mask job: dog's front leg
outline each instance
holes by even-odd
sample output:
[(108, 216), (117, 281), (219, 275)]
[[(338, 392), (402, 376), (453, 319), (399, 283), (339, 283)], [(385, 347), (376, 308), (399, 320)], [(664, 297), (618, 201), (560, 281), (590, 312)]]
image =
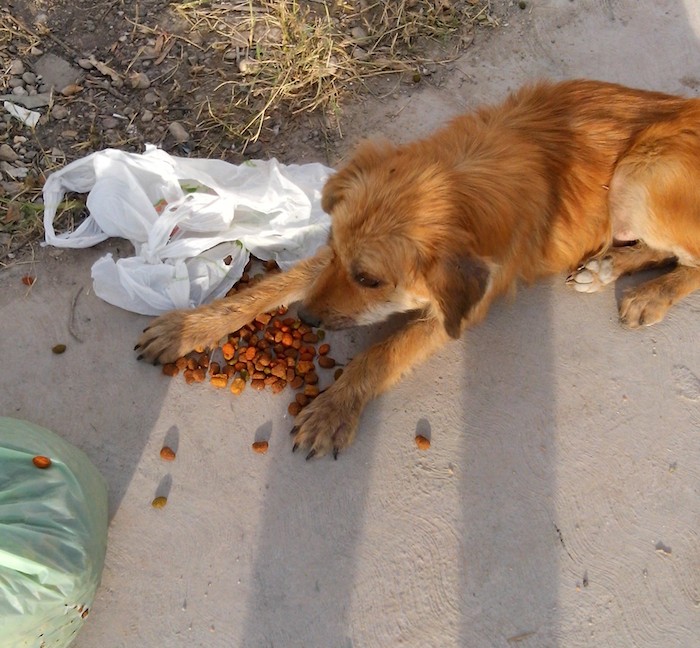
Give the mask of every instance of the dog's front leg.
[(416, 319), (382, 342), (374, 345), (357, 356), (351, 361), (337, 381), (320, 395), (297, 416), (292, 432), (294, 445), (293, 450), (300, 448), (308, 449), (307, 459), (324, 455), (331, 452), (336, 459), (337, 454), (352, 443), (363, 408), (373, 398), (391, 386), (409, 369), (426, 358), (450, 338), (438, 318)]
[(320, 271), (327, 265), (330, 255), (328, 248), (322, 248), (315, 256), (302, 261), (286, 272), (268, 276), (251, 288), (236, 294), (190, 310), (175, 310), (158, 317), (144, 330), (135, 348), (139, 353), (139, 357), (157, 363), (172, 362), (195, 348), (216, 346), (223, 337), (250, 322), (258, 315), (282, 305), (287, 305), (302, 299)]

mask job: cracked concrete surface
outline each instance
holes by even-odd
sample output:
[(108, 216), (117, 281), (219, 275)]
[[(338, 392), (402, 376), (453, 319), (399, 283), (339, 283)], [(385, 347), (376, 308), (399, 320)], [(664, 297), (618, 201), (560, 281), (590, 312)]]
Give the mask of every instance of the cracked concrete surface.
[[(626, 282), (594, 295), (580, 295), (564, 287), (564, 277), (520, 291), (515, 300), (498, 304), (485, 322), (442, 351), (365, 411), (356, 445), (337, 461), (306, 462), (289, 451), (287, 398), (248, 392), (239, 398), (168, 379), (132, 358), (131, 347), (148, 319), (108, 306), (90, 292), (90, 265), (113, 243), (90, 250), (40, 253), (34, 268), (39, 281), (29, 290), (19, 281), (27, 267), (15, 266), (0, 274), (0, 334), (3, 368), (0, 378), (0, 413), (45, 425), (84, 450), (105, 475), (110, 491), (109, 545), (101, 589), (75, 645), (79, 648), (229, 647), (340, 648), (361, 647), (692, 648), (700, 635), (700, 346), (700, 296), (685, 299), (660, 326), (627, 332), (617, 324), (616, 299)], [(694, 0), (544, 0), (511, 7), (504, 28), (478, 38), (442, 83), (380, 102), (367, 100), (348, 132), (348, 147), (358, 136), (379, 133), (401, 140), (426, 132), (453, 115), (537, 77), (592, 77), (689, 95), (700, 95), (700, 5)], [(336, 358), (348, 358), (376, 332), (359, 331), (332, 335)], [(178, 449), (177, 461), (166, 465), (157, 454), (165, 438)], [(432, 435), (432, 449), (421, 454), (412, 441), (417, 430)], [(257, 434), (270, 437), (270, 451), (262, 457), (249, 449)], [(149, 506), (156, 491), (169, 493), (168, 507), (158, 511)], [(69, 344), (66, 354), (54, 357), (49, 350), (57, 341)]]

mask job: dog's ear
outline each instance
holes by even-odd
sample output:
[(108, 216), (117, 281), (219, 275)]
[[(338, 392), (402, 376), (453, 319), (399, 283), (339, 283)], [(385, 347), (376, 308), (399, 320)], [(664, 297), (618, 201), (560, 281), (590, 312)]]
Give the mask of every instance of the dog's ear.
[(365, 140), (358, 145), (350, 160), (346, 163), (333, 175), (327, 181), (323, 189), (321, 203), (323, 210), (330, 215), (335, 206), (344, 199), (346, 194), (360, 178), (364, 174), (374, 169), (397, 149), (388, 140), (380, 139)]
[(452, 254), (435, 262), (427, 275), (427, 280), (443, 316), (443, 322), (446, 332), (453, 338), (459, 338), (461, 334), (461, 324), (463, 320), (483, 297), (487, 289), (490, 273), (488, 265), (482, 260), (470, 255), (462, 254)]

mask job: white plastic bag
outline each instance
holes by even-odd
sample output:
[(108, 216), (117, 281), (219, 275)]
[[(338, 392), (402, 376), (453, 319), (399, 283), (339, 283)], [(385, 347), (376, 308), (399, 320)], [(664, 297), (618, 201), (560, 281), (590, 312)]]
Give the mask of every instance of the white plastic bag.
[[(111, 237), (127, 238), (134, 246), (135, 256), (114, 261), (110, 253), (93, 264), (92, 275), (96, 294), (109, 303), (143, 314), (156, 315), (175, 308), (193, 307), (224, 294), (239, 279), (251, 253), (264, 260), (273, 259), (284, 269), (312, 254), (326, 241), (330, 222), (320, 205), (320, 191), (333, 170), (320, 164), (284, 165), (273, 159), (235, 165), (219, 160), (178, 158), (150, 145), (142, 155), (111, 149), (97, 152), (75, 161), (49, 176), (44, 187), (44, 221), (46, 245), (77, 248), (90, 247)], [(73, 231), (56, 235), (54, 223), (58, 206), (67, 191), (86, 193), (89, 216)]]

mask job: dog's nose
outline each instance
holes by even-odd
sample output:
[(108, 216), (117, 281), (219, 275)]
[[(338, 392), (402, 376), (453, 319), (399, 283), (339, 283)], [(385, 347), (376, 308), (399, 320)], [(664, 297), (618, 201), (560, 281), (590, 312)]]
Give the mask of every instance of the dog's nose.
[(300, 320), (306, 324), (313, 327), (318, 327), (321, 323), (321, 319), (302, 307), (299, 308), (297, 313)]

